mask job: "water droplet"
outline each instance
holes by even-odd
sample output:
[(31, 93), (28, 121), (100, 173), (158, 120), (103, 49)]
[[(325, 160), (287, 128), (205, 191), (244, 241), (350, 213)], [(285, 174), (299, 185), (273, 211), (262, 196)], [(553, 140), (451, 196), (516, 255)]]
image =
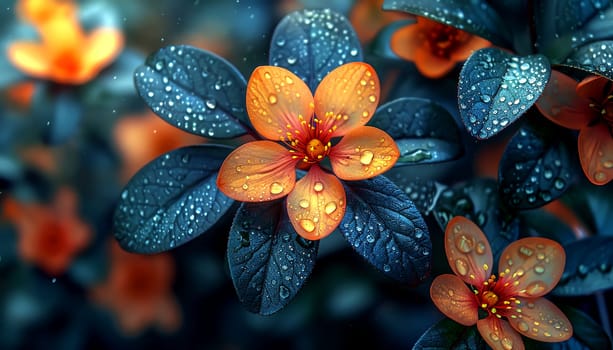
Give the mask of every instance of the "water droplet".
[(526, 289), (526, 293), (529, 295), (533, 296), (537, 296), (539, 295), (546, 289), (544, 284), (543, 283), (539, 281), (535, 281), (527, 286)]
[(595, 180), (599, 182), (603, 182), (607, 180), (607, 177), (605, 173), (601, 171), (596, 171), (593, 176)]
[(519, 253), (527, 257), (530, 257), (534, 253), (532, 249), (528, 247), (524, 246), (520, 246), (519, 251)]
[(389, 272), (391, 271), (391, 267), (387, 264), (384, 264), (383, 269), (385, 272)]
[(157, 61), (155, 65), (155, 69), (159, 71), (163, 69), (164, 67), (164, 65), (162, 61)]
[(492, 332), (491, 334), (490, 332), (490, 337), (494, 342), (498, 342), (500, 339), (498, 333)]
[(276, 95), (272, 94), (268, 96), (268, 102), (272, 105), (276, 104), (277, 103), (277, 99)]
[(291, 65), (295, 64), (297, 60), (297, 58), (295, 57), (291, 56), (287, 58), (287, 63)]
[(286, 76), (285, 79), (286, 83), (289, 84), (293, 84), (293, 80), (290, 76)]
[(371, 103), (375, 103), (376, 101), (376, 97), (375, 95), (371, 95), (369, 96), (369, 100)]
[(473, 238), (465, 235), (460, 235), (460, 236), (456, 238), (455, 244), (458, 250), (462, 252), (463, 253), (468, 253), (472, 251), (474, 247), (475, 243)]
[(270, 193), (274, 195), (282, 193), (284, 189), (284, 187), (280, 184), (276, 182), (273, 182), (270, 187)]
[(216, 107), (216, 101), (214, 100), (206, 100), (205, 105), (206, 103), (206, 106), (210, 109), (215, 109)]
[(336, 211), (337, 207), (336, 203), (334, 202), (330, 202), (326, 204), (324, 209), (326, 214), (330, 215), (331, 214)]
[(305, 209), (309, 207), (309, 201), (305, 199), (303, 199), (299, 201), (299, 205), (300, 207)]
[(310, 233), (314, 231), (315, 229), (315, 224), (312, 220), (308, 219), (301, 219), (299, 223), (300, 227), (301, 227), (306, 231)]
[(317, 182), (315, 183), (313, 188), (315, 192), (320, 192), (322, 191), (324, 187), (323, 183), (319, 182)]
[(247, 185), (246, 183), (242, 185), (242, 189), (244, 190), (248, 190), (249, 187), (248, 184)]
[(520, 320), (517, 324), (518, 329), (523, 332), (527, 332), (528, 331), (530, 327), (529, 327), (528, 323), (522, 320)]
[(506, 337), (501, 340), (501, 344), (503, 348), (503, 349), (508, 350), (512, 350), (513, 348), (513, 343), (511, 339)]
[(542, 265), (535, 265), (534, 269), (535, 273), (539, 274), (543, 274), (545, 271), (545, 267)]
[(455, 293), (453, 289), (449, 289), (447, 293), (449, 297), (453, 297)]
[(374, 157), (374, 153), (368, 150), (364, 150), (366, 151), (363, 151), (360, 157), (360, 163), (364, 165), (370, 165)]
[(468, 264), (466, 260), (462, 258), (458, 258), (455, 262), (455, 266), (458, 273), (459, 274), (462, 276), (466, 276), (466, 275), (468, 272)]
[(181, 159), (182, 162), (186, 164), (188, 163), (190, 159), (190, 155), (188, 154), (184, 154)]
[(486, 247), (484, 243), (482, 242), (478, 242), (476, 246), (476, 253), (480, 255), (484, 254), (486, 250)]
[(285, 299), (289, 297), (290, 292), (288, 288), (282, 285), (279, 288), (279, 296), (283, 299)]
[(369, 243), (373, 243), (375, 240), (375, 238), (371, 235), (370, 234), (366, 236), (366, 241)]

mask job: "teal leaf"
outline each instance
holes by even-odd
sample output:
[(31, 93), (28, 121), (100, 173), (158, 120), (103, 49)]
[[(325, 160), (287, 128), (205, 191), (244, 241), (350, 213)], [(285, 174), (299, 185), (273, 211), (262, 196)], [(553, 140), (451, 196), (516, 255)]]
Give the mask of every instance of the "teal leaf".
[(463, 148), (460, 138), (459, 129), (452, 116), (441, 106), (426, 99), (406, 97), (386, 103), (378, 108), (369, 124), (385, 131), (394, 139), (400, 151), (400, 157), (395, 165), (433, 163), (447, 161), (458, 158), (463, 152)]
[(348, 20), (342, 15), (327, 9), (318, 9), (316, 10), (303, 10), (290, 13), (281, 20), (273, 33), (269, 55), (271, 65), (279, 66), (289, 70), (305, 81), (313, 92), (322, 79), (332, 70), (343, 64), (362, 60), (362, 52), (359, 40)]
[(562, 296), (573, 296), (588, 295), (598, 291), (613, 288), (613, 256), (610, 251), (613, 251), (613, 237), (609, 236), (593, 236), (563, 245), (566, 252), (566, 262), (565, 269), (560, 281), (551, 294)]
[(428, 0), (384, 0), (383, 9), (388, 10), (401, 11), (425, 17), (430, 19), (482, 37), (500, 46), (508, 46), (511, 41), (508, 31), (502, 19), (499, 15), (486, 1), (480, 0), (471, 1), (451, 0), (440, 0), (436, 1)]
[(429, 276), (431, 262), (431, 244), (428, 229), (420, 213), (405, 193), (389, 180), (381, 175), (369, 180), (346, 182), (347, 206), (345, 215), (339, 227), (341, 232), (356, 252), (387, 276), (409, 284), (416, 285)]
[(145, 64), (138, 67), (134, 74), (134, 82), (139, 95), (154, 112), (166, 121), (178, 128), (197, 135), (209, 138), (231, 138), (245, 134), (250, 130), (245, 103), (246, 81), (239, 71), (224, 59), (212, 53), (189, 46), (169, 46), (161, 49), (147, 58)]
[(291, 225), (286, 212), (284, 199), (261, 203), (243, 203), (239, 209), (233, 221), (228, 242), (227, 256), (231, 276), (240, 301), (249, 311), (264, 315), (270, 315), (278, 311), (288, 304), (300, 290), (313, 269), (317, 255), (319, 242), (307, 240), (299, 236)]
[(533, 105), (541, 94), (549, 79), (550, 73), (550, 67), (547, 58), (541, 55), (535, 55), (519, 57), (497, 48), (486, 48), (474, 52), (465, 63), (461, 71), (458, 89), (458, 100), (462, 120), (466, 128), (471, 135), (480, 139), (487, 139), (498, 133), (515, 121)]
[(486, 345), (477, 330), (475, 326), (469, 327), (459, 324), (448, 318), (444, 318), (425, 331), (413, 346), (413, 350), (476, 350), (485, 349)]
[(113, 229), (115, 237), (124, 249), (132, 252), (150, 254), (169, 250), (185, 243), (207, 231), (221, 219), (235, 202), (220, 192), (216, 185), (218, 170), (225, 158), (232, 149), (226, 146), (214, 145), (201, 145), (181, 148), (165, 154), (152, 161), (140, 170), (129, 182), (123, 190), (114, 214)]
[(583, 70), (593, 74), (600, 75), (612, 80), (613, 80), (613, 41), (609, 40), (604, 41), (594, 42), (580, 47), (572, 53), (569, 56), (562, 64), (565, 65)]

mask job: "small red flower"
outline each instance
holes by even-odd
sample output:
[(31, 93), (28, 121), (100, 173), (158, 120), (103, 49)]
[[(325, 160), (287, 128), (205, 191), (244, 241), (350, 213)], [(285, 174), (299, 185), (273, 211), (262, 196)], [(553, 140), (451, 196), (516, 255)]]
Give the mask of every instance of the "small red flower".
[[(573, 332), (571, 324), (564, 314), (551, 302), (542, 297), (554, 288), (563, 273), (565, 262), (565, 251), (557, 242), (544, 238), (534, 237), (517, 240), (504, 249), (500, 258), (498, 276), (491, 274), (493, 258), (489, 242), (478, 226), (466, 218), (458, 216), (453, 218), (447, 226), (445, 234), (445, 250), (451, 268), (456, 275), (444, 274), (436, 277), (431, 286), (430, 295), (437, 308), (448, 317), (465, 326), (476, 325), (482, 337), (495, 350), (523, 349), (524, 345), (520, 334), (539, 341), (548, 342), (559, 342), (569, 339)], [(479, 311), (486, 312), (485, 318), (479, 319)]]
[(579, 158), (585, 176), (595, 185), (604, 185), (613, 180), (613, 82), (606, 78), (599, 76), (589, 76), (578, 83), (570, 77), (553, 69), (550, 80), (536, 104), (543, 115), (555, 123), (569, 129), (579, 130), (578, 145)]
[(34, 264), (51, 275), (59, 275), (67, 269), (74, 257), (86, 247), (92, 238), (91, 228), (78, 217), (77, 197), (71, 190), (64, 188), (57, 191), (54, 202), (49, 206), (42, 205), (37, 203), (28, 204), (20, 203), (10, 198), (6, 199), (4, 205), (4, 215), (17, 226), (18, 238), (18, 252), (23, 260)]
[[(379, 129), (364, 125), (369, 121), (375, 111), (379, 98), (379, 80), (373, 68), (365, 63), (356, 62), (343, 65), (330, 72), (321, 82), (313, 96), (305, 83), (290, 71), (280, 67), (264, 66), (256, 68), (248, 82), (246, 99), (248, 115), (256, 131), (268, 140), (255, 141), (244, 144), (231, 153), (222, 164), (217, 180), (218, 187), (227, 195), (236, 200), (250, 202), (269, 201), (287, 196), (287, 209), (292, 225), (301, 236), (312, 240), (321, 239), (329, 234), (338, 226), (344, 215), (346, 206), (345, 192), (340, 180), (362, 180), (381, 174), (393, 166), (399, 156), (399, 151), (391, 136)], [(321, 162), (328, 158), (333, 174), (322, 169)], [(309, 171), (302, 179), (296, 181), (296, 168)]]
[(473, 51), (492, 45), (489, 41), (458, 29), (423, 17), (417, 17), (417, 22), (400, 29), (392, 35), (391, 48), (401, 58), (414, 62), (420, 73), (429, 78), (441, 78), (451, 71), (457, 63), (466, 60)]
[(172, 293), (172, 286), (175, 271), (174, 262), (169, 254), (145, 255), (133, 254), (123, 251), (117, 243), (113, 240), (110, 257), (110, 269), (107, 280), (101, 285), (95, 287), (91, 294), (94, 301), (109, 308), (116, 316), (121, 327), (126, 334), (135, 335), (139, 333), (149, 326), (155, 324), (159, 326), (165, 331), (174, 331), (180, 326), (181, 320), (180, 309)]
[(21, 0), (17, 5), (17, 12), (23, 21), (29, 22), (37, 29), (41, 42), (19, 41), (9, 44), (7, 54), (9, 59), (13, 65), (25, 73), (33, 77), (51, 80), (59, 83), (76, 85), (86, 83), (94, 77), (105, 67), (112, 62), (122, 49), (124, 40), (121, 32), (114, 28), (98, 28), (89, 33), (84, 32), (79, 22), (77, 7), (72, 1), (64, 0)]

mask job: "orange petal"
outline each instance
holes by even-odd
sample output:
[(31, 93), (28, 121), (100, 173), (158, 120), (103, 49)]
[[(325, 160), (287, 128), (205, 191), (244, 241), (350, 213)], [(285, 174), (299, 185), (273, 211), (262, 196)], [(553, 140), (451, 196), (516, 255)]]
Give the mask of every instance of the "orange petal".
[(123, 48), (124, 40), (122, 32), (113, 28), (100, 28), (93, 31), (87, 38), (83, 48), (82, 61), (82, 69), (80, 73), (79, 80), (83, 82), (89, 81), (97, 75), (100, 71), (114, 60)]
[(577, 95), (589, 101), (590, 100), (595, 99), (599, 102), (605, 99), (607, 95), (611, 92), (612, 88), (612, 82), (606, 78), (598, 75), (592, 75), (584, 79), (578, 84), (576, 86), (576, 91)]
[(454, 273), (464, 281), (472, 285), (481, 287), (482, 282), (487, 281), (491, 274), (493, 258), (491, 248), (486, 237), (478, 226), (467, 218), (460, 216), (456, 216), (449, 221), (445, 231), (445, 250), (450, 266)]
[(553, 289), (558, 282), (563, 272), (565, 263), (565, 251), (559, 243), (549, 239), (538, 237), (530, 237), (518, 240), (507, 246), (501, 255), (499, 263), (499, 270), (501, 277), (504, 273), (505, 280), (509, 279), (512, 281), (514, 290), (517, 295), (527, 297), (538, 297), (547, 293)]
[(246, 104), (249, 117), (254, 127), (260, 135), (273, 141), (287, 140), (287, 133), (295, 137), (297, 132), (302, 132), (313, 116), (313, 98), (310, 90), (304, 82), (289, 70), (280, 67), (268, 66), (260, 66), (254, 70), (247, 85)]
[(45, 47), (37, 43), (27, 42), (14, 42), (9, 45), (7, 55), (10, 62), (21, 71), (31, 76), (41, 78), (45, 78), (48, 76), (50, 69), (50, 57)]
[(524, 298), (518, 298), (520, 303), (515, 310), (520, 309), (522, 312), (515, 312), (512, 317), (508, 317), (509, 322), (513, 328), (523, 335), (536, 340), (546, 342), (560, 342), (569, 339), (573, 333), (573, 329), (569, 320), (559, 308), (547, 299), (543, 298), (530, 299)]
[(579, 96), (576, 91), (577, 83), (574, 79), (556, 70), (552, 70), (550, 79), (545, 88), (542, 94), (537, 101), (536, 105), (540, 112), (547, 118), (553, 122), (566, 128), (578, 130), (587, 125), (595, 116), (595, 112), (589, 108), (589, 101)]
[(487, 47), (491, 46), (491, 42), (478, 36), (469, 34), (467, 41), (457, 47), (455, 51), (451, 52), (450, 58), (454, 61), (458, 62), (466, 60), (474, 51)]
[(494, 350), (522, 350), (526, 348), (521, 337), (505, 320), (501, 320), (492, 316), (479, 320), (477, 323), (477, 327), (481, 335), (488, 345)]
[(416, 52), (414, 62), (418, 70), (423, 76), (434, 79), (443, 77), (448, 73), (456, 66), (456, 62), (449, 58), (443, 58), (432, 53), (430, 49), (425, 48)]
[(578, 152), (582, 168), (587, 178), (595, 185), (605, 185), (613, 179), (613, 137), (609, 128), (605, 123), (599, 123), (585, 128), (580, 131), (578, 139)]
[(331, 148), (329, 156), (334, 173), (340, 178), (346, 180), (361, 180), (370, 178), (383, 173), (392, 167), (399, 157), (400, 152), (393, 139), (385, 132), (377, 128), (369, 126), (361, 126), (351, 131), (342, 138), (339, 143), (335, 145)]
[(346, 207), (346, 197), (344, 189), (341, 183), (336, 176), (327, 173), (322, 170), (317, 165), (313, 165), (310, 169), (306, 176), (299, 180), (293, 190), (288, 196), (287, 201), (287, 209), (290, 221), (298, 234), (307, 239), (312, 240), (317, 240), (325, 237), (335, 230), (344, 216)]
[(427, 49), (424, 45), (425, 38), (425, 34), (422, 27), (421, 29), (417, 23), (405, 26), (393, 33), (390, 45), (393, 52), (400, 57), (409, 61), (413, 61), (415, 57), (416, 52)]
[(16, 5), (16, 12), (20, 17), (36, 26), (41, 25), (50, 20), (51, 18), (59, 16), (71, 16), (77, 13), (77, 7), (71, 0), (19, 0)]
[(466, 285), (461, 279), (454, 275), (444, 274), (436, 277), (432, 283), (430, 290), (430, 296), (437, 308), (448, 317), (457, 322), (465, 326), (470, 326), (475, 324), (478, 319), (478, 305), (475, 295)]
[(332, 132), (330, 137), (342, 136), (355, 127), (366, 124), (371, 118), (376, 109), (380, 94), (380, 85), (378, 77), (373, 67), (366, 63), (360, 62), (351, 62), (338, 67), (325, 76), (318, 87), (314, 95), (315, 105), (315, 114), (318, 119), (331, 124)]
[(253, 141), (240, 146), (227, 156), (220, 169), (217, 180), (217, 185), (223, 193), (232, 198), (239, 201), (251, 202), (268, 201), (283, 197), (292, 191), (295, 183), (295, 165), (297, 160), (292, 159), (288, 150), (283, 146), (271, 141)]

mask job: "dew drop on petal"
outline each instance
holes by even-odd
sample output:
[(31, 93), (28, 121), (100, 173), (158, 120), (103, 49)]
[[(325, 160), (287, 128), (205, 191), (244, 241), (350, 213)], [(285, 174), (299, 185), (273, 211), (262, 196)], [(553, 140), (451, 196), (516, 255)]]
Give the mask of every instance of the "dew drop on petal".
[(464, 253), (468, 253), (472, 251), (474, 246), (474, 242), (473, 238), (465, 235), (461, 235), (457, 238), (455, 243), (458, 250)]
[(299, 205), (300, 207), (305, 209), (309, 207), (309, 201), (305, 199), (303, 199), (299, 201)]
[(324, 209), (326, 214), (330, 215), (331, 214), (335, 212), (337, 208), (337, 206), (335, 202), (330, 202), (326, 204)]
[(455, 262), (455, 266), (457, 271), (461, 276), (465, 276), (468, 272), (468, 264), (466, 260), (461, 258), (457, 258)]
[(532, 256), (533, 252), (533, 250), (532, 249), (525, 246), (520, 246), (519, 249), (519, 253), (527, 257), (528, 257)]
[(517, 325), (518, 329), (523, 332), (527, 332), (528, 331), (530, 327), (529, 327), (528, 323), (522, 320), (520, 320)]
[(485, 253), (486, 249), (486, 247), (484, 243), (482, 242), (478, 242), (476, 246), (476, 253), (480, 255), (483, 255)]
[(490, 337), (494, 342), (498, 342), (500, 339), (498, 333), (492, 332), (491, 334), (490, 332)]
[(525, 292), (530, 295), (537, 295), (541, 293), (545, 290), (545, 287), (543, 283), (539, 281), (535, 281), (527, 286)]
[(321, 192), (323, 189), (324, 188), (323, 183), (319, 182), (317, 182), (315, 183), (313, 188), (315, 192)]
[(301, 219), (299, 223), (302, 228), (309, 233), (314, 231), (315, 229), (315, 224), (312, 220), (308, 219)]
[(277, 103), (277, 99), (276, 95), (272, 94), (268, 96), (268, 102), (272, 105), (276, 104)]
[(369, 151), (370, 150), (367, 150), (363, 151), (360, 157), (360, 163), (364, 165), (368, 165), (371, 164), (372, 161), (374, 156), (373, 152)]
[(503, 348), (503, 349), (508, 350), (512, 350), (513, 348), (513, 343), (511, 339), (506, 337), (501, 340), (501, 344)]
[(246, 184), (246, 183), (242, 185), (243, 190), (248, 190), (249, 187), (248, 184)]
[(273, 182), (270, 187), (270, 193), (273, 194), (279, 194), (283, 192), (284, 188), (282, 185), (276, 182)]
[(539, 274), (543, 274), (545, 271), (545, 267), (541, 265), (536, 265), (534, 268), (535, 273)]

